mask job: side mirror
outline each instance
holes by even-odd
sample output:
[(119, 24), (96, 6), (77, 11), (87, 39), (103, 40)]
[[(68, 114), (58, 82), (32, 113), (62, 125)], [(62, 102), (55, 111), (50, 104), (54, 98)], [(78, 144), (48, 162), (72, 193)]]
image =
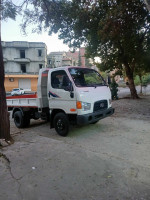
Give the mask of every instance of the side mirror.
[(74, 98), (73, 87), (72, 82), (70, 80), (68, 86), (67, 85), (64, 89), (65, 91), (69, 91), (70, 93), (70, 97), (73, 98)]

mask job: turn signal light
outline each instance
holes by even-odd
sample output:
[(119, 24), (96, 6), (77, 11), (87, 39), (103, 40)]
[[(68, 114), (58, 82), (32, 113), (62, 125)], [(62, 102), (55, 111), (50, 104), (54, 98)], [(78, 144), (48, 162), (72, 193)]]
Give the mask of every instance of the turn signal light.
[(77, 110), (73, 108), (70, 109), (71, 112), (75, 112)]
[(82, 103), (79, 101), (78, 100), (76, 104), (77, 108), (78, 109), (82, 109)]

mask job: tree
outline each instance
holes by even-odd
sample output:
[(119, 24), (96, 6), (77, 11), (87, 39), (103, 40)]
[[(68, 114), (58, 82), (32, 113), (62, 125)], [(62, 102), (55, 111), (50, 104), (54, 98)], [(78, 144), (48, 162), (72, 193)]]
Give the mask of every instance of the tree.
[(81, 61), (81, 57), (80, 50), (79, 48), (78, 60), (78, 66), (81, 66), (82, 65)]
[[(0, 120), (0, 139), (4, 139), (7, 141), (12, 141), (12, 139), (10, 133), (10, 127), (9, 114), (7, 110), (6, 98), (6, 94), (4, 86), (4, 70), (3, 55), (1, 41), (1, 31), (0, 33)], [(16, 14), (16, 10), (17, 10), (15, 6), (12, 2), (8, 1), (2, 1), (0, 0), (0, 23), (2, 19), (3, 20), (7, 19), (8, 17), (14, 19), (15, 19)], [(1, 28), (1, 23), (0, 26)]]
[(136, 67), (135, 70), (135, 75), (138, 75), (140, 80), (140, 87), (141, 85), (140, 93), (142, 93), (142, 87), (145, 83), (144, 84), (145, 79), (143, 79), (144, 75), (145, 75), (150, 72), (150, 59), (149, 54), (150, 56), (150, 51), (148, 52), (146, 52), (148, 53), (143, 56), (145, 57), (141, 57), (140, 61)]
[(85, 66), (88, 67), (92, 67), (92, 63), (91, 65), (89, 58), (86, 58), (85, 56)]
[(146, 5), (148, 10), (150, 11), (150, 0), (144, 0), (144, 1)]
[(130, 1), (130, 0), (125, 1), (122, 0), (118, 1), (107, 1), (104, 6), (104, 2), (100, 10), (103, 14), (103, 18), (99, 20), (97, 32), (98, 31), (96, 42), (95, 41), (94, 34), (92, 34), (91, 41), (91, 45), (89, 49), (89, 55), (96, 50), (101, 58), (101, 62), (100, 67), (101, 70), (108, 69), (112, 70), (117, 69), (124, 69), (129, 82), (129, 86), (131, 93), (132, 98), (138, 98), (134, 83), (134, 72), (136, 68), (141, 62), (141, 60), (146, 53), (149, 49), (150, 45), (149, 41), (150, 37), (149, 31), (150, 29), (150, 17), (143, 1), (137, 0)]
[(129, 86), (132, 98), (138, 98), (133, 79), (135, 69), (141, 58), (147, 51), (150, 45), (150, 16), (145, 4), (144, 4), (143, 0), (106, 0), (97, 0), (99, 1), (91, 0), (71, 0), (73, 1), (65, 0), (40, 0), (36, 1), (32, 0), (28, 1), (32, 3), (33, 9), (27, 8), (24, 13), (24, 23), (21, 28), (25, 29), (30, 22), (35, 25), (34, 31), (40, 32), (44, 27), (50, 34), (59, 32), (59, 38), (61, 39), (71, 47), (79, 47), (82, 43), (86, 44), (87, 50), (87, 55), (94, 57), (97, 56), (101, 58), (101, 64), (100, 66), (102, 70), (124, 69), (129, 81)]

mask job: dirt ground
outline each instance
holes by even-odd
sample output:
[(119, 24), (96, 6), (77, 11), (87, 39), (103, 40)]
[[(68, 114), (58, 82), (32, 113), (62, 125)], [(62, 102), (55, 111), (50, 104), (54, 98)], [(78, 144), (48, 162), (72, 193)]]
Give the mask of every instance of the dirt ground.
[(11, 133), (15, 140), (15, 143), (0, 150), (6, 157), (0, 157), (0, 191), (0, 199), (11, 200), (101, 200), (150, 200), (150, 95), (146, 96), (140, 96), (140, 99), (136, 100), (125, 98), (113, 101), (113, 106), (116, 112), (112, 116), (99, 121), (97, 124), (80, 127), (71, 128), (68, 137), (61, 137), (57, 135), (54, 129), (49, 129), (49, 124), (42, 121), (32, 121), (31, 126), (25, 129), (17, 129), (11, 119)]
[(140, 95), (140, 98), (136, 100), (131, 99), (128, 97), (124, 98), (114, 101), (113, 102), (113, 107), (115, 108), (115, 112), (114, 116), (117, 117), (123, 117), (128, 118), (128, 117), (132, 119), (140, 119), (145, 120), (150, 122), (150, 95), (146, 96)]

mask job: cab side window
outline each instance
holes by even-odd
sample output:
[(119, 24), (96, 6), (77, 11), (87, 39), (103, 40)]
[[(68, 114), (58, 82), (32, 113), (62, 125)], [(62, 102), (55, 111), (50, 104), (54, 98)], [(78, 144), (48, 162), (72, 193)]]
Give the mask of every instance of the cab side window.
[(51, 77), (51, 84), (53, 88), (58, 89), (63, 89), (68, 86), (69, 86), (69, 80), (68, 76), (64, 70), (59, 70), (61, 71), (52, 72)]

